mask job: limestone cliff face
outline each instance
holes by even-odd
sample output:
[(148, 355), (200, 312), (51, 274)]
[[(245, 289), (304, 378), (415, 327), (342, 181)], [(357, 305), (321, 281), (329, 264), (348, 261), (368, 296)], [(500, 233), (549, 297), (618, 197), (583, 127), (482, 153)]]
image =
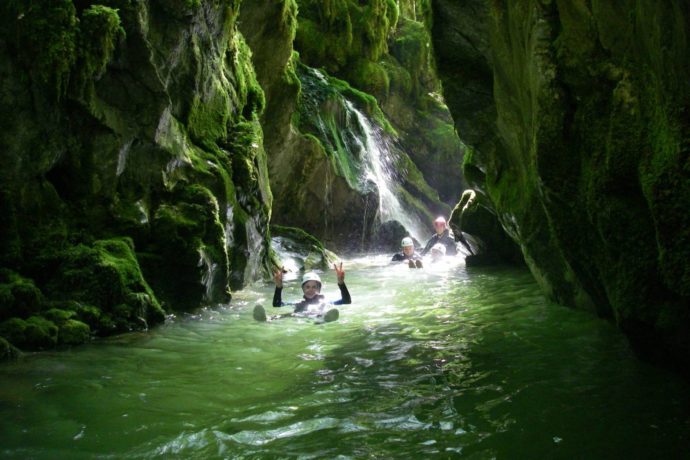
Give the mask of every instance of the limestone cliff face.
[(271, 199), (259, 117), (266, 102), (255, 77), (248, 48), (236, 27), (239, 1), (147, 1), (105, 0), (99, 3), (72, 0), (23, 2), (11, 0), (0, 5), (0, 114), (2, 118), (0, 178), (0, 265), (0, 335), (23, 347), (47, 347), (69, 336), (69, 328), (105, 334), (147, 326), (163, 319), (162, 300), (172, 309), (228, 300), (230, 290), (254, 278), (266, 263), (268, 223)]
[(461, 2), (434, 1), (434, 42), (448, 102), (461, 138), (474, 149), (465, 166), (467, 176), (488, 196), (505, 230), (518, 242), (533, 273), (548, 294), (561, 303), (588, 309), (615, 320), (639, 351), (687, 365), (690, 361), (690, 155), (690, 99), (689, 6), (683, 1), (571, 2), (567, 1)]

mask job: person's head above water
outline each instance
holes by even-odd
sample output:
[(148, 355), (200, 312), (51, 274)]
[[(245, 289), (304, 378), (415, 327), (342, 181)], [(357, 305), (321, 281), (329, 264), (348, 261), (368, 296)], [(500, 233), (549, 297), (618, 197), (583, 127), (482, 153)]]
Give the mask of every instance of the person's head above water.
[(437, 260), (446, 255), (446, 248), (443, 244), (439, 243), (436, 243), (431, 249), (431, 253), (432, 259)]
[(319, 294), (321, 289), (321, 280), (318, 274), (312, 272), (308, 272), (303, 275), (302, 280), (302, 288), (305, 298), (310, 299)]
[(404, 254), (408, 255), (408, 256), (414, 253), (414, 243), (411, 237), (406, 237), (402, 239), (401, 244), (402, 249)]
[(445, 231), (447, 222), (446, 223), (446, 219), (442, 216), (440, 216), (435, 219), (433, 224), (436, 231), (439, 235)]

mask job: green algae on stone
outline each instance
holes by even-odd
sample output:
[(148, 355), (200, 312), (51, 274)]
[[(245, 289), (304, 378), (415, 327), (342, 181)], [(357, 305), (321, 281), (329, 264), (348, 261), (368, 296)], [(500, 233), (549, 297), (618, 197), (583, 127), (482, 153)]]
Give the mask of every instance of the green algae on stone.
[(395, 28), (399, 13), (397, 2), (390, 0), (373, 0), (364, 4), (350, 0), (329, 0), (325, 2), (318, 0), (300, 0), (299, 5), (299, 24), (295, 40), (295, 47), (301, 54), (306, 64), (314, 66), (318, 63), (324, 63), (327, 71), (337, 73), (351, 63), (353, 59), (365, 58), (373, 62), (378, 60), (387, 50), (387, 40), (391, 30)]
[(33, 280), (22, 276), (13, 271), (5, 269), (0, 269), (0, 321), (15, 316), (26, 318), (32, 315), (40, 312), (44, 301), (44, 297), (41, 291), (35, 284)]
[(20, 356), (20, 351), (14, 346), (1, 336), (0, 338), (0, 361), (6, 361), (16, 359)]
[(89, 325), (77, 320), (70, 319), (59, 325), (58, 338), (58, 343), (65, 345), (75, 345), (87, 342), (91, 336)]
[(52, 296), (66, 300), (74, 300), (94, 303), (105, 312), (112, 313), (117, 305), (126, 304), (131, 293), (144, 293), (147, 299), (142, 311), (142, 305), (129, 305), (129, 311), (124, 312), (122, 325), (127, 329), (131, 328), (140, 329), (141, 325), (136, 317), (141, 316), (150, 326), (164, 320), (164, 313), (156, 297), (142, 276), (139, 264), (134, 254), (131, 240), (124, 238), (114, 238), (109, 240), (97, 240), (90, 246), (82, 244), (67, 249), (57, 255), (59, 267), (47, 283), (46, 290)]
[(41, 350), (53, 348), (57, 344), (58, 328), (52, 321), (39, 316), (32, 316), (25, 320), (18, 318), (12, 318), (0, 323), (0, 335), (17, 347), (30, 350)]
[(78, 70), (76, 79), (80, 80), (78, 92), (83, 92), (83, 87), (93, 80), (101, 77), (105, 70), (106, 66), (112, 58), (118, 41), (126, 35), (121, 23), (117, 9), (101, 5), (92, 5), (81, 13), (79, 24), (79, 40), (78, 57), (76, 65)]
[(29, 2), (17, 0), (4, 1), (0, 11), (3, 17), (2, 21), (7, 23), (7, 28), (3, 27), (7, 32), (3, 33), (12, 45), (19, 59), (36, 83), (43, 86), (57, 99), (65, 95), (69, 84), (72, 67), (77, 58), (78, 21), (72, 0), (36, 0)]

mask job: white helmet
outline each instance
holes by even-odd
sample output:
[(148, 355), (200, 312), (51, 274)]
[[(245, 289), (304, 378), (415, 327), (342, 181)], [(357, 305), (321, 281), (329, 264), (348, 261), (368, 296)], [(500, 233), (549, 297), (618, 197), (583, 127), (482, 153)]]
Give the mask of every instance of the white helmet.
[(319, 285), (320, 288), (321, 286), (321, 280), (319, 276), (319, 275), (314, 272), (308, 272), (303, 275), (302, 280), (302, 287), (306, 282), (311, 281), (316, 281)]
[(446, 248), (443, 244), (439, 243), (436, 243), (431, 249), (432, 252), (437, 252), (441, 254), (441, 255), (445, 255), (446, 253)]
[(405, 247), (414, 246), (414, 244), (412, 238), (408, 237), (404, 237), (406, 238), (403, 238), (401, 243), (401, 247)]

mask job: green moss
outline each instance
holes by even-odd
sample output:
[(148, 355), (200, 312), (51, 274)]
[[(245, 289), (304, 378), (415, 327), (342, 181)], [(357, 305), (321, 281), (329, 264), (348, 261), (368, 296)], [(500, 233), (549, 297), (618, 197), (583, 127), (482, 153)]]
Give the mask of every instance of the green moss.
[(430, 92), (440, 92), (441, 87), (435, 75), (435, 66), (433, 58), (430, 33), (424, 23), (412, 20), (405, 19), (400, 21), (399, 26), (395, 33), (390, 46), (390, 54), (394, 57), (396, 62), (410, 74), (411, 92), (419, 103), (423, 102), (426, 95)]
[(16, 345), (21, 346), (26, 343), (25, 332), (27, 325), (25, 320), (16, 317), (5, 320), (0, 324), (0, 335), (9, 342)]
[(0, 337), (0, 361), (5, 361), (10, 360), (17, 359), (20, 354), (19, 350), (2, 337)]
[(44, 318), (37, 316), (32, 316), (26, 320), (18, 318), (12, 318), (1, 323), (0, 326), (0, 335), (13, 344), (21, 348), (32, 350), (48, 349), (52, 348), (56, 345), (58, 329), (54, 323)]
[(409, 71), (400, 65), (392, 56), (386, 55), (379, 64), (386, 73), (388, 82), (388, 92), (394, 92), (405, 98), (411, 94), (413, 87), (412, 76)]
[(33, 280), (24, 277), (11, 270), (3, 269), (0, 272), (0, 321), (15, 316), (26, 318), (40, 311), (44, 300), (42, 292), (35, 284)]
[(297, 19), (298, 13), (298, 7), (297, 0), (283, 0), (282, 5), (281, 20), (278, 26), (283, 30), (288, 30), (287, 36), (293, 41), (295, 37), (298, 23)]
[(376, 94), (383, 98), (387, 98), (390, 90), (390, 80), (386, 67), (380, 63), (362, 59), (355, 62), (348, 72), (349, 79), (355, 87), (360, 88), (367, 93)]
[(40, 86), (45, 87), (58, 98), (65, 96), (70, 78), (70, 73), (77, 57), (78, 23), (75, 8), (71, 0), (34, 0), (30, 1), (8, 0), (0, 8), (0, 12), (11, 26), (7, 29), (10, 34), (4, 34), (14, 47), (19, 59), (28, 70), (32, 77)]
[(76, 315), (75, 311), (64, 310), (57, 308), (52, 308), (42, 313), (42, 317), (43, 316), (58, 325), (62, 324)]
[(212, 148), (219, 141), (227, 137), (227, 124), (229, 117), (229, 100), (228, 95), (225, 90), (217, 80), (212, 79), (210, 84), (211, 88), (206, 88), (203, 92), (195, 94), (191, 106), (188, 118), (187, 125), (190, 135), (195, 142), (207, 148)]
[(226, 60), (231, 71), (228, 76), (231, 80), (233, 89), (236, 96), (236, 106), (241, 107), (241, 115), (246, 120), (250, 120), (255, 116), (260, 116), (265, 107), (265, 95), (260, 85), (257, 80), (251, 58), (251, 51), (244, 39), (241, 33), (237, 32), (233, 38), (234, 47), (229, 48)]
[(90, 339), (91, 332), (89, 326), (86, 324), (77, 320), (69, 319), (61, 324), (59, 327), (58, 339), (60, 344), (73, 345), (84, 343)]
[[(180, 182), (173, 191), (169, 203), (162, 204), (155, 211), (152, 220), (152, 233), (154, 241), (147, 249), (147, 253), (140, 254), (147, 277), (155, 287), (174, 309), (185, 309), (197, 307), (204, 298), (210, 301), (220, 301), (227, 300), (226, 286), (228, 274), (228, 262), (226, 248), (226, 236), (220, 213), (220, 205), (215, 193), (200, 184), (190, 185)], [(209, 292), (201, 280), (208, 274), (206, 265), (217, 267), (215, 272), (218, 278), (211, 279), (213, 288), (222, 290)], [(217, 194), (222, 197), (231, 192), (220, 190)], [(228, 178), (219, 181), (216, 177), (213, 182), (217, 185)]]
[[(137, 316), (141, 316), (150, 324), (155, 324), (164, 320), (164, 313), (154, 294), (144, 279), (133, 251), (132, 241), (127, 238), (115, 238), (106, 240), (99, 240), (88, 246), (81, 244), (66, 249), (58, 253), (58, 270), (47, 283), (46, 290), (51, 293), (51, 297), (60, 300), (74, 300), (98, 306), (103, 311), (112, 313), (117, 305), (128, 303), (130, 310), (124, 317), (125, 330), (132, 328), (142, 328)], [(132, 294), (144, 294), (147, 300), (146, 305), (131, 302)], [(117, 331), (101, 330), (100, 333), (112, 333)]]
[(118, 41), (125, 36), (117, 10), (103, 5), (92, 5), (82, 12), (79, 27), (80, 31), (79, 38), (78, 61), (76, 66), (78, 70), (78, 92), (82, 93), (85, 86), (102, 75), (105, 71), (106, 66), (111, 59)]
[(395, 27), (400, 13), (394, 0), (373, 0), (365, 3), (351, 0), (300, 0), (299, 23), (295, 40), (295, 48), (300, 52), (306, 64), (317, 67), (324, 67), (331, 73), (338, 73), (345, 70), (355, 60), (364, 59), (374, 62), (378, 61), (387, 50), (387, 40), (391, 32)]
[(54, 347), (57, 343), (58, 327), (51, 321), (39, 316), (33, 316), (26, 320), (26, 328), (24, 332), (26, 343), (25, 341), (24, 347), (31, 349), (49, 349)]

